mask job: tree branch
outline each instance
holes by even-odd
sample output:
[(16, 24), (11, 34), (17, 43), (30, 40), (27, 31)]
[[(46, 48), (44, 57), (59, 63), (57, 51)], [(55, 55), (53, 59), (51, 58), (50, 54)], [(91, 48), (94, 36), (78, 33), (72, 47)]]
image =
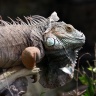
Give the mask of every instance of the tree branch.
[[(3, 72), (0, 76), (0, 90), (1, 92), (4, 88), (8, 87), (7, 86), (9, 83), (9, 85), (13, 83), (11, 82), (14, 82), (17, 78), (25, 76), (32, 75), (36, 74), (40, 71), (39, 68), (35, 67), (31, 70), (26, 69), (25, 67), (17, 66), (15, 67), (14, 67), (5, 72)], [(7, 82), (8, 82), (8, 84), (7, 85)], [(6, 83), (6, 79), (7, 81)]]

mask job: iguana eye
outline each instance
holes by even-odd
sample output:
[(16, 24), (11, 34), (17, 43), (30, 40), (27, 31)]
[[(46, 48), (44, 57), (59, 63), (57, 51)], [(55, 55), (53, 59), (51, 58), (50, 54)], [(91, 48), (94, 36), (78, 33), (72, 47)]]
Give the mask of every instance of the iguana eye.
[(66, 25), (65, 28), (67, 32), (72, 32), (73, 28), (73, 26), (71, 25)]

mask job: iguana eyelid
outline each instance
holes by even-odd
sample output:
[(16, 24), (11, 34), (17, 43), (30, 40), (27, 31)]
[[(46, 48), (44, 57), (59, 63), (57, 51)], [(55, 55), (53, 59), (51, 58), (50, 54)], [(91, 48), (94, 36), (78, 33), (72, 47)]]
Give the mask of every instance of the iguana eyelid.
[(72, 25), (68, 24), (66, 26), (65, 24), (65, 29), (67, 32), (71, 32), (75, 29), (74, 28)]
[(67, 32), (72, 32), (72, 28), (70, 26), (66, 26), (65, 28)]

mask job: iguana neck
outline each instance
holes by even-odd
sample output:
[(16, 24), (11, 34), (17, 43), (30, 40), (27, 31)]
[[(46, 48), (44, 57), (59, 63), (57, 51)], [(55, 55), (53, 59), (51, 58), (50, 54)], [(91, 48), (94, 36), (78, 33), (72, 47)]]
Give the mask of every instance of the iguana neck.
[(58, 68), (60, 68), (66, 66), (68, 64), (72, 64), (72, 63), (68, 57), (67, 56), (66, 51), (65, 53), (64, 49), (57, 49), (59, 50), (54, 50), (46, 51), (46, 54), (48, 58), (49, 63), (53, 65), (54, 67), (54, 64), (58, 64)]
[(46, 53), (48, 61), (46, 65), (46, 63), (44, 63), (43, 69), (42, 66), (40, 67), (42, 71), (40, 73), (40, 81), (39, 79), (40, 84), (42, 84), (46, 89), (46, 87), (49, 88), (55, 88), (59, 86), (62, 86), (66, 84), (66, 82), (70, 81), (71, 79), (69, 75), (69, 74), (64, 73), (61, 69), (60, 71), (60, 68), (64, 67), (68, 64), (72, 64), (71, 63), (70, 59), (69, 59), (64, 51), (64, 49), (60, 50), (49, 50), (51, 51), (47, 50)]

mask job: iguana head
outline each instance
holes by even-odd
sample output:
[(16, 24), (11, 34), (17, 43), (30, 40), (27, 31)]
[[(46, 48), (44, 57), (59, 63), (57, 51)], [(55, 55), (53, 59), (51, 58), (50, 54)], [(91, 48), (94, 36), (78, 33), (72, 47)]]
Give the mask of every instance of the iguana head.
[[(50, 22), (49, 27), (44, 34), (44, 40), (45, 48), (48, 50), (65, 49), (63, 50), (66, 51), (66, 54), (71, 61), (72, 63), (76, 63), (77, 52), (79, 51), (85, 42), (85, 35), (80, 31), (79, 31), (76, 29), (70, 24), (66, 24), (66, 23), (62, 21), (63, 22), (58, 22), (56, 21), (60, 19), (59, 18), (55, 12), (48, 18), (50, 19), (51, 17), (51, 20), (54, 20)], [(57, 16), (57, 20), (56, 18)], [(54, 19), (55, 17), (55, 21)]]

